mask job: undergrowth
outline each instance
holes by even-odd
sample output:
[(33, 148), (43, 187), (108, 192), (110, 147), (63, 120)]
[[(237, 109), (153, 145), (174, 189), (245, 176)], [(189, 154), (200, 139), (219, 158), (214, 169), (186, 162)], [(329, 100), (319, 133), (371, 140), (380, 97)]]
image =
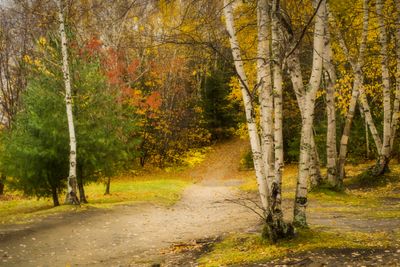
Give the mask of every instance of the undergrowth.
[(198, 262), (200, 266), (208, 267), (233, 265), (250, 264), (266, 261), (283, 257), (288, 254), (293, 254), (320, 249), (335, 248), (365, 248), (386, 247), (390, 245), (390, 239), (386, 233), (380, 232), (374, 233), (352, 232), (335, 232), (320, 228), (314, 228), (310, 229), (304, 229), (297, 233), (295, 238), (288, 240), (281, 240), (276, 244), (272, 244), (264, 240), (258, 234), (239, 234), (231, 235), (221, 242), (215, 245), (214, 249), (209, 253), (200, 258)]

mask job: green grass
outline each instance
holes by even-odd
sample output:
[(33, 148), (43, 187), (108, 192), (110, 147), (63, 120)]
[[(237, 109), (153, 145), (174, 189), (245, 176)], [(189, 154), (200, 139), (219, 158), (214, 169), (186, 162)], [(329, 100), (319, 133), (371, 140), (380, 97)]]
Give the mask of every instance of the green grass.
[[(194, 149), (182, 156), (184, 164), (171, 166), (162, 170), (152, 166), (151, 169), (132, 170), (130, 173), (113, 178), (111, 182), (111, 195), (104, 195), (105, 187), (104, 183), (93, 183), (85, 186), (85, 194), (90, 204), (83, 204), (79, 207), (75, 206), (63, 205), (57, 207), (53, 207), (52, 199), (40, 199), (23, 197), (21, 192), (9, 192), (6, 187), (6, 195), (0, 198), (0, 224), (26, 223), (39, 218), (64, 212), (81, 212), (89, 209), (106, 208), (111, 208), (116, 205), (126, 205), (138, 203), (149, 203), (168, 206), (174, 204), (180, 199), (183, 192), (186, 187), (194, 182), (188, 179), (184, 172), (202, 163), (212, 148), (208, 147), (198, 149)], [(64, 195), (59, 195), (60, 203), (64, 202)]]
[[(400, 166), (394, 164), (391, 167), (391, 173), (379, 178), (382, 182), (376, 183), (374, 187), (370, 188), (361, 187), (356, 189), (347, 189), (343, 191), (334, 191), (327, 188), (321, 188), (311, 191), (308, 195), (309, 200), (319, 203), (324, 206), (319, 208), (328, 211), (344, 211), (361, 213), (368, 212), (372, 209), (381, 206), (383, 201), (387, 198), (400, 198)], [(284, 199), (294, 199), (296, 182), (297, 182), (297, 165), (289, 165), (285, 167), (282, 182), (282, 195)], [(359, 175), (373, 163), (370, 162), (357, 165), (350, 165), (346, 166), (346, 173), (350, 176), (345, 181), (345, 188), (355, 186), (359, 181)], [(254, 176), (254, 172), (246, 172), (245, 181), (240, 187), (241, 190), (251, 192), (257, 192), (257, 184)], [(382, 212), (374, 214), (381, 214), (382, 217), (390, 217), (397, 212)], [(312, 207), (310, 210), (316, 209)]]
[[(144, 180), (135, 180), (124, 178), (119, 178), (111, 183), (111, 195), (104, 195), (104, 184), (93, 183), (86, 186), (85, 189), (89, 204), (85, 204), (80, 207), (65, 205), (57, 207), (53, 207), (51, 199), (24, 198), (17, 193), (8, 200), (0, 200), (0, 224), (23, 223), (29, 222), (35, 219), (46, 216), (63, 212), (81, 212), (89, 209), (100, 208), (110, 208), (116, 205), (140, 203), (142, 202), (151, 203), (162, 205), (171, 205), (177, 202), (180, 198), (183, 191), (191, 182), (181, 179), (171, 179), (173, 178), (161, 179), (158, 174), (153, 180), (150, 175)], [(60, 196), (60, 202), (64, 200), (64, 196)]]
[(375, 233), (349, 232), (344, 233), (330, 232), (322, 229), (314, 228), (315, 229), (302, 230), (294, 239), (281, 241), (276, 244), (271, 244), (262, 240), (260, 236), (255, 234), (240, 234), (232, 235), (215, 245), (214, 249), (209, 253), (204, 255), (199, 260), (199, 266), (209, 267), (218, 266), (249, 264), (266, 261), (282, 257), (288, 254), (293, 254), (320, 249), (337, 248), (363, 248), (386, 247), (390, 245), (390, 239), (388, 234), (379, 232)]
[[(202, 257), (199, 261), (200, 266), (220, 266), (249, 264), (266, 261), (282, 257), (286, 255), (321, 249), (336, 248), (364, 248), (385, 247), (389, 246), (393, 235), (400, 236), (400, 232), (392, 233), (376, 232), (372, 233), (358, 232), (346, 232), (320, 227), (316, 227), (306, 230), (301, 230), (293, 240), (283, 240), (275, 244), (271, 244), (261, 239), (260, 234), (233, 234), (214, 246), (212, 251)], [(356, 216), (360, 218), (391, 219), (400, 217), (400, 166), (396, 165), (391, 166), (391, 172), (383, 177), (381, 182), (374, 183), (374, 187), (358, 187), (359, 177), (373, 162), (356, 165), (348, 165), (345, 170), (350, 179), (345, 179), (345, 188), (354, 188), (341, 191), (333, 191), (326, 188), (321, 188), (309, 193), (308, 197), (312, 205), (307, 209), (309, 213), (341, 213), (345, 216)], [(294, 198), (295, 189), (297, 178), (297, 166), (291, 165), (285, 167), (283, 177), (283, 199)], [(240, 190), (257, 192), (257, 186), (253, 172), (248, 172), (245, 179), (245, 183), (240, 186)]]

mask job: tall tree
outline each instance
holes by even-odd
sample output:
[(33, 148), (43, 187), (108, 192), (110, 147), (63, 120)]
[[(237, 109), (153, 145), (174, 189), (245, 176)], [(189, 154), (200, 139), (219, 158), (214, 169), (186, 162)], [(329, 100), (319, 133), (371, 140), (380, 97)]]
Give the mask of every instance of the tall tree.
[[(345, 174), (345, 166), (347, 155), (349, 140), (352, 124), (354, 117), (356, 109), (357, 102), (364, 82), (364, 77), (362, 73), (362, 68), (364, 64), (364, 60), (366, 47), (366, 43), (368, 34), (369, 16), (368, 0), (363, 0), (363, 24), (361, 40), (358, 51), (358, 55), (355, 59), (351, 58), (350, 53), (339, 30), (338, 32), (339, 38), (339, 43), (346, 56), (347, 59), (350, 63), (354, 73), (354, 79), (350, 101), (346, 115), (345, 124), (341, 137), (338, 161), (338, 173), (337, 173), (339, 181), (338, 182), (340, 187), (342, 185)], [(328, 12), (329, 20), (336, 26), (335, 20), (331, 11), (328, 7)], [(369, 108), (363, 110), (365, 111), (369, 111)]]
[(308, 203), (307, 194), (308, 188), (309, 166), (312, 143), (311, 144), (315, 104), (316, 94), (321, 82), (323, 61), (322, 58), (324, 47), (324, 20), (326, 7), (324, 0), (318, 2), (314, 2), (315, 7), (317, 10), (315, 20), (313, 49), (313, 61), (310, 79), (305, 91), (304, 102), (304, 119), (302, 125), (301, 137), (300, 154), (298, 181), (296, 191), (294, 210), (294, 224), (300, 226), (307, 226), (306, 215), (306, 207)]
[(381, 49), (381, 70), (382, 74), (383, 96), (384, 119), (383, 120), (383, 140), (382, 147), (377, 148), (381, 150), (378, 165), (375, 169), (375, 175), (383, 174), (388, 166), (390, 155), (391, 125), (391, 101), (389, 65), (389, 58), (388, 43), (385, 23), (382, 8), (383, 10), (383, 5), (382, 0), (376, 0), (376, 10), (378, 18), (378, 24), (379, 38)]
[[(224, 0), (224, 10), (225, 20), (236, 71), (239, 78), (243, 101), (246, 113), (247, 125), (253, 157), (254, 164), (258, 186), (265, 218), (263, 236), (274, 242), (281, 238), (293, 235), (293, 227), (283, 221), (283, 213), (281, 207), (281, 188), (280, 173), (282, 169), (283, 157), (279, 152), (284, 149), (279, 145), (282, 133), (280, 112), (281, 110), (281, 105), (276, 105), (275, 109), (278, 116), (274, 133), (277, 140), (273, 148), (272, 135), (274, 127), (274, 122), (272, 118), (273, 106), (272, 94), (271, 69), (269, 64), (270, 58), (270, 52), (269, 48), (271, 41), (269, 33), (271, 29), (269, 4), (267, 0), (261, 0), (257, 1), (257, 30), (258, 34), (257, 65), (257, 84), (259, 91), (260, 105), (262, 109), (260, 115), (261, 133), (262, 135), (260, 139), (255, 118), (256, 113), (255, 106), (254, 97), (251, 92), (244, 66), (238, 39), (236, 34), (232, 4), (234, 3), (229, 0)], [(279, 3), (274, 1), (274, 12), (279, 7)], [(273, 158), (275, 154), (275, 165), (279, 169), (274, 172)], [(271, 113), (267, 114), (265, 108)], [(277, 80), (276, 86), (280, 87)]]
[(76, 139), (74, 122), (73, 113), (73, 105), (72, 96), (70, 75), (68, 57), (68, 52), (67, 39), (65, 29), (64, 13), (64, 9), (63, 0), (58, 0), (57, 4), (58, 4), (59, 32), (61, 38), (62, 60), (62, 67), (63, 75), (65, 86), (65, 92), (66, 112), (68, 121), (69, 139), (70, 146), (69, 165), (69, 173), (67, 185), (67, 193), (66, 202), (70, 204), (80, 204), (77, 195), (77, 190), (76, 159)]
[[(397, 127), (399, 121), (400, 101), (400, 27), (397, 27), (397, 29), (394, 34), (395, 35), (395, 39), (396, 61), (396, 70), (397, 70), (395, 78), (396, 84), (395, 98), (393, 106), (393, 114), (392, 118), (391, 131), (390, 150), (393, 150), (394, 140), (396, 135)], [(400, 2), (395, 0), (397, 12), (397, 17), (396, 19), (397, 25), (400, 25)]]
[(333, 53), (331, 45), (331, 38), (330, 29), (328, 21), (328, 15), (326, 14), (324, 19), (325, 27), (325, 35), (324, 60), (323, 65), (325, 70), (324, 74), (326, 86), (326, 101), (327, 123), (327, 139), (326, 143), (327, 165), (327, 182), (330, 186), (335, 187), (339, 187), (339, 182), (337, 174), (337, 155), (336, 132), (336, 116), (335, 93), (335, 84), (337, 79), (335, 67), (333, 61)]

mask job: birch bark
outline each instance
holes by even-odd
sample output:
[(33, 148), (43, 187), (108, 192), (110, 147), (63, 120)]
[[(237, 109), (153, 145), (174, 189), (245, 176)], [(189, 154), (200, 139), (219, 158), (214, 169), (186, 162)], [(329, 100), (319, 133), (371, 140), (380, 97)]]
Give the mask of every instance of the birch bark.
[(274, 128), (273, 115), (273, 96), (272, 89), (270, 57), (271, 52), (270, 49), (270, 24), (271, 24), (269, 12), (269, 8), (267, 0), (259, 0), (257, 4), (258, 44), (257, 45), (257, 71), (258, 89), (260, 100), (260, 113), (261, 135), (262, 152), (265, 174), (268, 186), (271, 187), (271, 183), (274, 179), (274, 143), (273, 132)]
[(249, 91), (247, 77), (244, 68), (241, 53), (234, 26), (234, 19), (232, 5), (232, 1), (228, 0), (224, 0), (224, 12), (226, 27), (228, 34), (236, 71), (239, 78), (245, 111), (250, 142), (258, 186), (260, 196), (263, 208), (266, 210), (268, 209), (268, 190), (267, 181), (265, 175), (261, 146), (255, 118), (255, 113), (251, 96)]
[[(260, 142), (255, 119), (255, 112), (248, 86), (247, 78), (243, 65), (239, 44), (236, 36), (232, 6), (232, 1), (224, 0), (224, 11), (226, 26), (228, 33), (233, 57), (235, 64), (235, 68), (241, 82), (241, 89), (246, 113), (247, 123), (257, 180), (265, 217), (265, 222), (263, 232), (263, 237), (275, 242), (279, 239), (285, 237), (292, 236), (294, 232), (292, 225), (284, 223), (281, 205), (281, 174), (283, 162), (283, 146), (279, 143), (283, 143), (282, 132), (282, 103), (281, 98), (277, 98), (277, 105), (275, 108), (275, 114), (277, 115), (274, 133), (276, 141), (274, 148), (273, 146), (272, 131), (274, 127), (272, 114), (273, 108), (272, 90), (271, 86), (270, 51), (269, 49), (270, 41), (268, 32), (271, 30), (268, 0), (259, 0), (257, 3), (257, 14), (258, 18), (257, 22), (258, 30), (257, 72), (260, 97), (262, 137)], [(282, 91), (279, 87), (283, 84), (276, 81), (275, 84), (277, 92)], [(275, 155), (275, 165), (277, 170), (274, 174), (273, 158), (272, 155)], [(279, 79), (280, 72), (274, 72), (274, 78)], [(279, 9), (279, 1), (274, 1), (273, 5)], [(274, 27), (278, 27), (276, 23)]]
[(335, 96), (335, 83), (337, 79), (336, 75), (336, 71), (333, 63), (332, 54), (332, 50), (330, 38), (330, 31), (327, 18), (327, 14), (325, 17), (325, 38), (324, 59), (324, 63), (326, 87), (326, 100), (327, 122), (327, 139), (326, 143), (327, 163), (327, 182), (330, 186), (335, 187), (339, 187), (339, 182), (337, 172), (337, 160), (336, 127), (336, 119)]
[(282, 91), (282, 85), (283, 81), (282, 72), (282, 66), (280, 48), (279, 20), (278, 21), (279, 4), (279, 0), (273, 0), (272, 11), (272, 53), (273, 75), (273, 84), (274, 106), (274, 133), (275, 171), (275, 182), (281, 184), (282, 174), (282, 170), (284, 165), (283, 142), (283, 135), (282, 131), (283, 125), (282, 126), (283, 119), (282, 112), (283, 114)]
[[(349, 137), (358, 99), (361, 92), (363, 92), (362, 88), (363, 82), (362, 67), (364, 63), (364, 56), (366, 48), (366, 44), (368, 31), (369, 19), (369, 13), (368, 0), (363, 0), (363, 27), (360, 48), (358, 53), (358, 57), (356, 61), (351, 59), (350, 54), (345, 44), (344, 40), (339, 31), (339, 43), (352, 67), (354, 74), (354, 80), (353, 84), (352, 93), (348, 110), (346, 116), (345, 124), (341, 138), (340, 145), (338, 164), (339, 186), (341, 186), (343, 182), (345, 175), (345, 166), (347, 154)], [(335, 24), (334, 21), (335, 21), (328, 7), (328, 16), (330, 21)]]
[(315, 101), (317, 91), (320, 85), (322, 73), (322, 57), (324, 45), (324, 19), (326, 6), (325, 5), (325, 0), (323, 0), (316, 14), (314, 32), (314, 42), (313, 63), (311, 75), (306, 91), (304, 102), (304, 119), (302, 127), (302, 132), (300, 152), (299, 172), (295, 198), (294, 213), (294, 224), (300, 226), (307, 226), (306, 217), (306, 207), (308, 203), (307, 196), (307, 182), (309, 174), (309, 165), (311, 145), (311, 138), (314, 115)]
[(65, 31), (65, 26), (63, 8), (63, 0), (58, 0), (57, 4), (58, 4), (59, 31), (61, 39), (62, 57), (63, 63), (62, 68), (65, 87), (66, 114), (67, 116), (69, 133), (70, 145), (69, 168), (69, 173), (67, 185), (67, 190), (66, 203), (73, 204), (79, 204), (79, 201), (77, 197), (77, 190), (76, 167), (76, 140), (74, 123), (72, 106), (72, 102), (71, 85), (69, 67), (68, 58), (67, 43), (67, 39)]
[[(303, 122), (304, 120), (304, 100), (305, 92), (302, 73), (298, 51), (296, 49), (288, 59), (287, 63), (288, 67), (288, 70), (292, 84), (296, 97)], [(313, 133), (311, 137), (310, 166), (310, 181), (311, 187), (318, 186), (322, 179), (321, 180), (320, 166), (318, 152), (316, 147)]]
[(389, 65), (388, 48), (388, 44), (385, 24), (383, 14), (383, 5), (381, 0), (376, 0), (376, 8), (378, 20), (379, 37), (380, 41), (381, 49), (381, 67), (382, 75), (383, 95), (384, 115), (383, 138), (383, 144), (382, 144), (378, 168), (375, 168), (375, 175), (379, 175), (384, 173), (388, 166), (390, 155), (391, 126), (391, 101), (390, 84)]
[[(397, 29), (395, 33), (396, 53), (396, 69), (397, 67), (396, 76), (396, 88), (394, 104), (393, 109), (392, 123), (391, 127), (391, 131), (390, 150), (392, 151), (393, 149), (394, 141), (396, 134), (399, 119), (400, 103), (400, 27), (397, 27)], [(400, 25), (400, 2), (396, 0), (396, 7), (398, 16), (397, 19), (397, 24)]]
[[(264, 29), (262, 23), (264, 20), (263, 15), (267, 17), (267, 21), (271, 22), (269, 26), (266, 30), (271, 30), (271, 40), (267, 40), (265, 44), (268, 48), (271, 41), (272, 51), (271, 59), (273, 68), (273, 93), (268, 97), (273, 98), (274, 118), (272, 125), (272, 112), (270, 128), (274, 127), (274, 149), (273, 154), (275, 159), (274, 170), (274, 174), (268, 175), (268, 179), (270, 184), (269, 191), (269, 209), (266, 215), (266, 223), (263, 232), (263, 236), (268, 238), (274, 242), (281, 238), (292, 236), (294, 232), (291, 224), (286, 224), (283, 219), (283, 212), (281, 206), (281, 194), (282, 184), (281, 184), (284, 161), (283, 156), (283, 139), (282, 126), (283, 122), (282, 109), (282, 84), (283, 80), (282, 73), (282, 68), (280, 48), (280, 39), (279, 34), (280, 30), (278, 16), (280, 9), (280, 0), (273, 0), (272, 5), (271, 14), (262, 12), (258, 12), (259, 16), (259, 32)], [(258, 0), (258, 7), (260, 11), (268, 9), (268, 0)], [(270, 58), (268, 52), (267, 57), (267, 62)], [(262, 106), (265, 104), (261, 102), (260, 105)], [(263, 56), (261, 53), (258, 57)], [(271, 77), (268, 78), (271, 82)]]

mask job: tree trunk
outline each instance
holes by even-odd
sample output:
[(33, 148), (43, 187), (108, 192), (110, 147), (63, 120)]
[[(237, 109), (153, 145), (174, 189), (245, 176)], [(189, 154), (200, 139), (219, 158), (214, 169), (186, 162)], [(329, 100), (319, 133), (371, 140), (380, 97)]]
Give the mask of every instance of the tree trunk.
[[(273, 135), (274, 133), (279, 143), (282, 138), (280, 133), (282, 129), (279, 125), (283, 119), (279, 117), (273, 133), (274, 128), (272, 113), (274, 109), (272, 97), (270, 60), (270, 49), (269, 51), (270, 40), (268, 34), (270, 30), (269, 8), (267, 0), (261, 0), (257, 2), (258, 47), (257, 74), (259, 90), (261, 113), (261, 120), (262, 138), (260, 139), (255, 118), (255, 113), (252, 96), (249, 89), (247, 78), (244, 68), (239, 45), (234, 26), (234, 20), (232, 7), (233, 2), (229, 0), (224, 0), (224, 12), (227, 32), (229, 33), (229, 39), (236, 70), (240, 83), (245, 110), (249, 137), (252, 150), (254, 164), (258, 185), (259, 192), (265, 217), (265, 222), (263, 232), (263, 237), (275, 242), (281, 238), (293, 235), (294, 231), (293, 227), (289, 224), (284, 223), (281, 207), (281, 188), (280, 175), (276, 176), (274, 172), (273, 156), (274, 150)], [(284, 160), (280, 153), (283, 148), (276, 143), (275, 148), (276, 157), (275, 164), (279, 164), (277, 172), (281, 172), (282, 167), (279, 163)], [(279, 114), (281, 106), (276, 106), (276, 114)], [(273, 6), (279, 7), (279, 3), (274, 0)], [(282, 86), (277, 81), (276, 86)]]
[(79, 204), (79, 201), (77, 195), (76, 164), (76, 142), (75, 129), (73, 117), (72, 97), (71, 90), (71, 86), (69, 66), (68, 60), (67, 39), (65, 31), (65, 27), (63, 9), (63, 0), (58, 0), (59, 31), (61, 39), (62, 55), (63, 64), (62, 68), (65, 87), (66, 115), (67, 114), (69, 134), (70, 144), (69, 167), (69, 173), (67, 185), (67, 190), (66, 203), (71, 204)]
[(84, 187), (83, 178), (83, 168), (81, 165), (79, 166), (78, 167), (79, 170), (77, 178), (79, 193), (79, 197), (80, 203), (88, 203), (87, 199), (86, 198)]
[(312, 131), (310, 142), (311, 147), (310, 148), (310, 159), (309, 166), (310, 186), (312, 188), (317, 188), (322, 182), (322, 176), (320, 170), (320, 161), (319, 156), (317, 150), (317, 145), (315, 144), (315, 140), (314, 135), (315, 137), (314, 131)]
[(369, 159), (370, 155), (370, 151), (369, 138), (369, 132), (368, 123), (363, 111), (362, 106), (359, 106), (360, 113), (363, 120), (364, 120), (365, 132), (366, 148), (366, 159)]
[[(396, 77), (396, 87), (395, 98), (393, 108), (393, 112), (391, 130), (390, 151), (394, 150), (393, 149), (394, 141), (396, 134), (399, 119), (400, 103), (400, 27), (397, 27), (397, 29), (395, 33), (396, 53), (397, 70)], [(397, 24), (400, 25), (400, 2), (396, 1), (397, 14), (398, 14), (397, 20)]]
[(6, 177), (3, 173), (0, 178), (0, 195), (1, 197), (4, 193), (4, 187), (5, 187), (4, 183), (6, 179)]
[(282, 69), (282, 65), (280, 51), (280, 42), (282, 42), (279, 32), (279, 22), (278, 18), (279, 6), (279, 0), (273, 0), (272, 17), (272, 52), (273, 74), (274, 110), (274, 134), (275, 170), (275, 181), (281, 184), (282, 175), (282, 171), (284, 164), (283, 141), (283, 131), (282, 133), (283, 125), (283, 103), (282, 86), (283, 82)]
[[(305, 91), (303, 81), (303, 79), (298, 51), (294, 51), (292, 55), (288, 58), (288, 70), (293, 87), (296, 96), (303, 123), (304, 121), (304, 101)], [(321, 178), (319, 158), (317, 148), (315, 143), (314, 134), (311, 136), (310, 173), (310, 181), (311, 187), (317, 187), (320, 183), (322, 179)]]
[(52, 194), (53, 203), (54, 207), (55, 207), (60, 205), (58, 197), (57, 188), (56, 186), (52, 185), (51, 184)]
[[(365, 119), (368, 125), (370, 130), (376, 147), (379, 155), (381, 155), (382, 142), (380, 138), (374, 122), (366, 96), (363, 86), (360, 86), (359, 89), (360, 94), (359, 97), (359, 101), (361, 105), (362, 109), (361, 109), (365, 117)], [(356, 75), (363, 75), (362, 73), (358, 72), (357, 71)], [(363, 80), (365, 78), (361, 77), (360, 80), (362, 79)]]
[(273, 116), (274, 108), (272, 88), (270, 57), (271, 52), (270, 49), (270, 43), (269, 28), (271, 24), (269, 10), (266, 0), (262, 0), (257, 3), (258, 7), (257, 8), (258, 37), (257, 56), (257, 70), (258, 90), (260, 98), (260, 116), (262, 152), (265, 175), (268, 187), (271, 187), (271, 183), (274, 179), (274, 131), (274, 127)]
[(270, 211), (266, 218), (266, 226), (264, 229), (264, 237), (268, 236), (271, 241), (275, 242), (279, 239), (292, 236), (294, 234), (294, 230), (291, 224), (285, 224), (283, 217), (283, 213), (281, 205), (282, 197), (281, 193), (282, 189), (282, 173), (284, 165), (283, 140), (283, 127), (282, 86), (283, 82), (282, 69), (282, 63), (280, 51), (280, 44), (279, 23), (278, 16), (280, 11), (279, 0), (274, 0), (272, 3), (271, 30), (272, 28), (272, 53), (273, 75), (274, 108), (274, 148), (275, 162), (274, 166), (275, 170), (274, 180), (272, 182), (270, 190), (271, 193), (269, 202), (270, 204)]
[(108, 177), (106, 182), (106, 186), (105, 195), (109, 195), (110, 193), (110, 189), (111, 179), (112, 178)]
[(303, 227), (307, 226), (306, 215), (306, 207), (308, 203), (307, 196), (308, 190), (307, 185), (309, 173), (312, 129), (313, 125), (315, 102), (316, 94), (321, 82), (322, 70), (322, 56), (324, 45), (324, 24), (325, 10), (326, 8), (324, 0), (322, 2), (318, 10), (315, 18), (313, 63), (311, 75), (309, 83), (307, 87), (304, 102), (304, 118), (302, 126), (302, 132), (300, 150), (300, 157), (298, 181), (296, 191), (294, 210), (294, 224)]
[(330, 32), (329, 25), (327, 20), (327, 16), (325, 16), (325, 34), (324, 63), (326, 87), (326, 101), (327, 123), (327, 139), (326, 143), (327, 163), (327, 175), (326, 180), (330, 187), (336, 188), (340, 185), (337, 172), (337, 155), (336, 132), (336, 117), (335, 94), (335, 84), (337, 79), (336, 72), (333, 61), (332, 57), (332, 53), (333, 55), (330, 38)]
[[(364, 56), (366, 48), (366, 43), (368, 34), (369, 14), (368, 0), (363, 0), (363, 25), (362, 34), (358, 58), (356, 61), (351, 59), (350, 54), (342, 36), (339, 30), (339, 43), (352, 67), (355, 76), (354, 79), (351, 98), (348, 110), (346, 117), (345, 125), (341, 139), (340, 145), (338, 165), (339, 182), (339, 186), (342, 186), (345, 175), (345, 166), (347, 154), (349, 137), (357, 103), (358, 98), (360, 94), (360, 88), (362, 88), (363, 82), (363, 77), (361, 68), (364, 63)], [(328, 9), (328, 14), (330, 21), (335, 22), (331, 12), (330, 13)]]
[(391, 104), (390, 81), (389, 68), (388, 45), (387, 37), (384, 19), (382, 11), (383, 5), (381, 0), (376, 0), (376, 8), (378, 20), (378, 26), (379, 36), (381, 48), (381, 67), (382, 73), (383, 95), (384, 115), (383, 138), (383, 143), (381, 149), (380, 157), (378, 162), (378, 166), (374, 168), (375, 175), (380, 175), (384, 173), (388, 169), (388, 165), (390, 158), (391, 122)]
[(365, 121), (365, 127), (366, 143), (366, 158), (369, 159), (370, 157), (370, 148), (369, 133), (368, 126), (366, 120)]
[(236, 36), (236, 32), (234, 26), (234, 20), (232, 6), (232, 1), (224, 0), (224, 12), (227, 31), (229, 35), (229, 39), (230, 43), (236, 71), (240, 82), (241, 89), (245, 111), (250, 142), (253, 158), (258, 187), (261, 200), (264, 210), (268, 210), (268, 195), (269, 197), (267, 182), (265, 175), (260, 140), (258, 133), (255, 117), (255, 111), (253, 105), (252, 98), (248, 87), (248, 83), (241, 56), (240, 47)]
[(338, 169), (337, 171), (339, 176), (338, 185), (340, 188), (343, 184), (343, 181), (345, 177), (345, 165), (347, 156), (348, 144), (352, 123), (355, 114), (355, 110), (357, 105), (357, 101), (359, 94), (359, 87), (362, 82), (355, 78), (354, 83), (353, 81), (352, 95), (350, 100), (350, 104), (346, 115), (345, 124), (341, 138), (340, 145), (338, 161)]

